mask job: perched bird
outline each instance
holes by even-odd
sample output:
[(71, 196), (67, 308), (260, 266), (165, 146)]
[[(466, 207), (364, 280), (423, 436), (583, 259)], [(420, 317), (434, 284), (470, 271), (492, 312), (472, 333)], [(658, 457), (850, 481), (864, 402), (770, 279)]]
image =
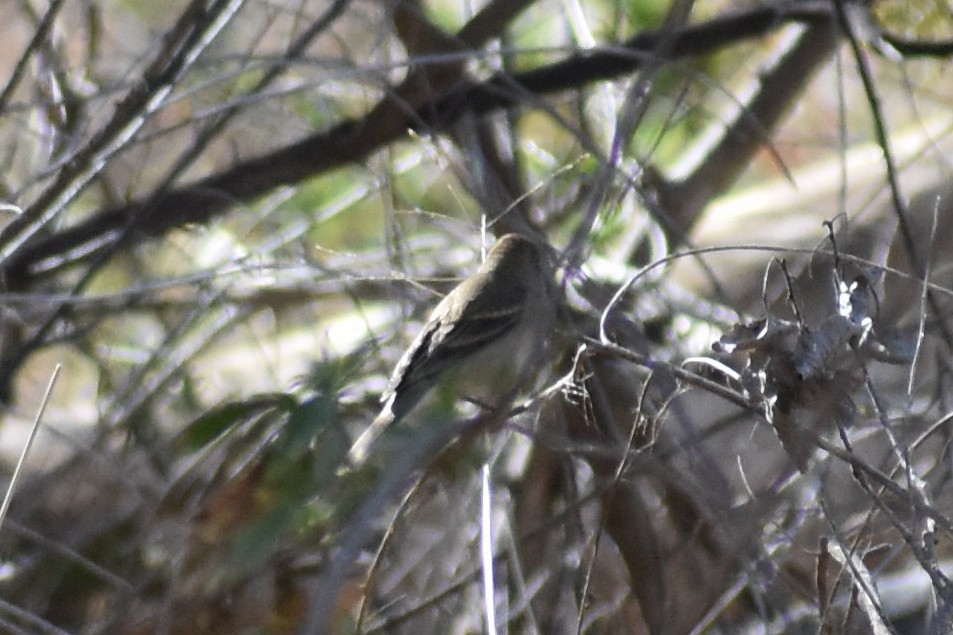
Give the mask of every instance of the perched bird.
[(512, 398), (531, 373), (531, 366), (539, 361), (555, 315), (554, 285), (551, 267), (541, 246), (518, 234), (506, 234), (496, 242), (478, 271), (459, 284), (438, 304), (414, 341), (400, 359), (381, 398), (384, 405), (379, 415), (352, 445), (348, 455), (352, 465), (363, 462), (371, 445), (388, 426), (400, 420), (435, 386), (444, 381), (453, 381), (456, 393), (486, 407), (499, 407), (506, 398)]

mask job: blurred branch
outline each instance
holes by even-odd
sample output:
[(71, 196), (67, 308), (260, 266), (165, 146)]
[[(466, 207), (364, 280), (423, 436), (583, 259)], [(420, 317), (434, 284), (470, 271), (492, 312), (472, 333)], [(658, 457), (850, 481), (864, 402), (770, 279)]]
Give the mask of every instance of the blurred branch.
[[(825, 2), (797, 2), (785, 7), (756, 7), (682, 29), (642, 32), (622, 46), (574, 55), (561, 62), (516, 75), (500, 74), (480, 83), (460, 83), (458, 72), (427, 75), (427, 94), (415, 89), (419, 80), (415, 72), (364, 117), (341, 122), (330, 129), (260, 157), (237, 163), (230, 168), (182, 188), (158, 191), (150, 197), (93, 213), (88, 219), (49, 236), (8, 246), (2, 274), (12, 289), (24, 288), (32, 279), (80, 262), (119, 244), (128, 246), (163, 234), (173, 228), (192, 223), (203, 224), (229, 210), (235, 203), (252, 200), (279, 185), (293, 183), (362, 159), (402, 137), (408, 128), (444, 130), (465, 112), (481, 114), (523, 103), (531, 104), (541, 96), (575, 88), (637, 70), (663, 39), (667, 40), (672, 59), (714, 52), (722, 47), (767, 34), (791, 22), (825, 23), (831, 20), (831, 6)], [(457, 38), (464, 47), (476, 48), (499, 32), (525, 3), (498, 3), (490, 3), (461, 30)], [(34, 205), (33, 216), (42, 212), (41, 206)], [(8, 237), (13, 230), (7, 230), (0, 237)]]
[(32, 37), (25, 50), (20, 56), (12, 73), (0, 96), (0, 114), (6, 110), (9, 100), (23, 75), (33, 52), (39, 49), (47, 39), (54, 20), (63, 4), (63, 0), (53, 0), (50, 4), (42, 19), (37, 26)]
[[(217, 0), (208, 7), (204, 6), (208, 0), (195, 0), (182, 14), (176, 24), (166, 35), (163, 45), (143, 73), (142, 79), (136, 83), (116, 106), (112, 117), (89, 141), (86, 145), (66, 160), (59, 170), (53, 182), (21, 214), (0, 230), (0, 256), (5, 262), (51, 221), (75, 198), (100, 170), (102, 163), (129, 143), (151, 114), (156, 112), (172, 86), (180, 78), (182, 73), (225, 25), (244, 0)], [(134, 217), (125, 221), (135, 221)]]
[(732, 185), (749, 165), (754, 155), (769, 142), (771, 132), (796, 101), (812, 75), (829, 57), (838, 39), (832, 19), (809, 26), (802, 32), (781, 59), (769, 70), (759, 77), (759, 90), (739, 111), (734, 121), (730, 123), (717, 144), (704, 158), (701, 164), (686, 177), (676, 182), (658, 183), (662, 208), (667, 212), (671, 231), (677, 237), (686, 236), (702, 211), (711, 198)]
[(915, 39), (904, 38), (886, 33), (882, 34), (883, 40), (888, 43), (901, 54), (905, 56), (932, 57), (937, 57), (944, 58), (953, 55), (953, 41), (949, 40), (932, 42)]
[[(832, 10), (828, 2), (807, 2), (794, 2), (786, 6), (752, 8), (731, 13), (699, 24), (677, 29), (667, 28), (642, 32), (618, 46), (597, 48), (571, 56), (563, 61), (515, 75), (498, 75), (476, 85), (460, 86), (442, 99), (436, 111), (451, 118), (459, 116), (457, 104), (472, 112), (485, 113), (518, 104), (531, 95), (548, 95), (580, 87), (596, 81), (613, 79), (642, 68), (657, 52), (661, 44), (665, 44), (671, 60), (710, 54), (722, 48), (763, 36), (792, 23), (823, 23), (832, 20)], [(444, 120), (439, 119), (427, 122), (438, 130), (447, 124)]]
[(186, 148), (181, 158), (170, 171), (157, 189), (163, 191), (170, 187), (201, 155), (214, 139), (218, 137), (232, 119), (242, 112), (246, 100), (260, 94), (280, 77), (290, 63), (304, 53), (311, 42), (328, 28), (344, 11), (351, 0), (335, 0), (333, 4), (288, 46), (280, 62), (275, 64), (257, 81), (255, 85), (246, 95), (246, 99), (236, 100), (234, 104), (218, 115), (210, 125), (203, 129), (192, 144)]

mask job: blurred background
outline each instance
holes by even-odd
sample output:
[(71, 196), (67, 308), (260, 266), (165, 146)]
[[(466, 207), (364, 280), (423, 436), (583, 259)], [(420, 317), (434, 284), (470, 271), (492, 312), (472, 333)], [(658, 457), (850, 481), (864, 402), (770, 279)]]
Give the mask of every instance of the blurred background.
[[(12, 503), (0, 529), (0, 631), (15, 633), (819, 633), (946, 633), (953, 627), (950, 470), (953, 117), (953, 13), (945, 2), (803, 0), (774, 3), (592, 0), (192, 0), (9, 0), (0, 6), (0, 448), (0, 478)], [(546, 241), (557, 255), (560, 315), (536, 381), (513, 414), (495, 418), (438, 390), (358, 468), (344, 459), (349, 443), (374, 418), (388, 375), (442, 294), (475, 269), (496, 236), (515, 231)], [(45, 405), (15, 488), (12, 472)]]

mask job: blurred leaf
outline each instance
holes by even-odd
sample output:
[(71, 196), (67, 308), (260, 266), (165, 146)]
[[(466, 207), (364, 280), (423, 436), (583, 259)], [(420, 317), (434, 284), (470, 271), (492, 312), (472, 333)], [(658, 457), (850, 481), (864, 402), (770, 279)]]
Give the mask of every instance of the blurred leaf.
[(264, 564), (283, 544), (282, 537), (286, 535), (289, 528), (294, 522), (296, 515), (300, 508), (298, 500), (289, 498), (278, 503), (264, 515), (240, 531), (233, 542), (231, 561), (238, 573), (246, 573), (254, 570)]
[(247, 421), (270, 410), (285, 411), (291, 411), (297, 404), (295, 398), (285, 393), (272, 393), (253, 397), (247, 400), (235, 402), (228, 402), (210, 410), (188, 425), (182, 433), (182, 439), (190, 450), (194, 450), (204, 447), (222, 435), (236, 424)]
[(297, 461), (309, 448), (315, 437), (330, 423), (336, 419), (337, 411), (336, 404), (332, 396), (322, 394), (313, 397), (300, 404), (291, 412), (282, 432), (274, 447), (274, 456), (278, 460), (277, 464), (282, 465)]
[[(349, 439), (338, 423), (338, 409), (335, 395), (320, 394), (299, 405), (291, 414), (270, 454), (267, 477), (270, 483), (284, 491), (284, 495), (294, 495), (303, 498), (314, 495), (325, 486), (332, 482), (338, 467), (343, 460), (349, 445)], [(302, 486), (303, 491), (295, 491)]]

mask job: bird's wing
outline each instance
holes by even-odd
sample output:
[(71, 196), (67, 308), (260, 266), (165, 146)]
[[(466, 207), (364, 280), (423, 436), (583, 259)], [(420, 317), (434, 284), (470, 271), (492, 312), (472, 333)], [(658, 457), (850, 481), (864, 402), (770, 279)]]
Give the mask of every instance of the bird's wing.
[[(400, 385), (429, 384), (430, 379), (442, 373), (449, 367), (483, 349), (486, 345), (499, 339), (519, 324), (524, 300), (520, 289), (506, 295), (506, 289), (488, 277), (477, 277), (466, 281), (462, 284), (471, 288), (458, 288), (438, 306), (433, 315), (444, 315), (443, 319), (435, 320), (431, 319), (395, 369), (387, 395), (395, 391)], [(468, 302), (456, 304), (459, 297), (470, 297)], [(444, 310), (444, 302), (452, 308), (448, 311)]]

